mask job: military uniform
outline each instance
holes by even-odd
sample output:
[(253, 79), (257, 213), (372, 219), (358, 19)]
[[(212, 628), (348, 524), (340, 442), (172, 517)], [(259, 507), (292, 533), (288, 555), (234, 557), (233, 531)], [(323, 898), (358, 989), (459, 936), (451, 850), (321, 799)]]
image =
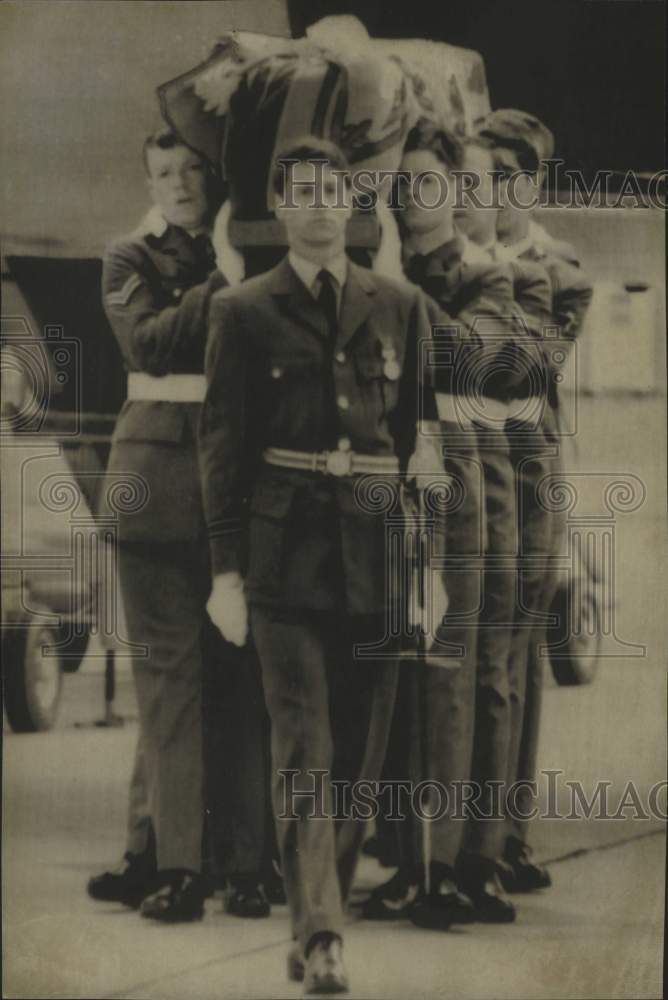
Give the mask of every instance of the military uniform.
[[(274, 797), (280, 852), (294, 933), (304, 946), (318, 931), (341, 933), (345, 905), (366, 824), (348, 816), (339, 822), (310, 816), (332, 815), (332, 779), (379, 778), (396, 688), (396, 643), (386, 632), (388, 603), (386, 515), (396, 509), (398, 475), (415, 449), (418, 399), (418, 340), (430, 335), (425, 303), (418, 290), (381, 278), (339, 257), (333, 277), (308, 271), (314, 267), (291, 254), (271, 271), (213, 299), (206, 367), (208, 390), (202, 413), (200, 449), (206, 513), (210, 531), (214, 573), (239, 572), (244, 575), (253, 635), (261, 660), (264, 689), (271, 720)], [(283, 769), (292, 770), (297, 799), (284, 798)], [(325, 286), (336, 295), (336, 309), (327, 307), (319, 296)], [(356, 644), (379, 647), (368, 656), (352, 654)], [(306, 772), (308, 768), (325, 772), (322, 782)]]
[[(104, 304), (129, 372), (129, 393), (114, 430), (108, 469), (111, 490), (125, 483), (137, 492), (137, 503), (126, 503), (119, 516), (119, 568), (130, 640), (146, 648), (132, 660), (140, 715), (141, 742), (131, 796), (132, 851), (140, 849), (142, 800), (147, 801), (157, 840), (157, 869), (200, 869), (203, 846), (204, 795), (202, 685), (207, 685), (207, 757), (213, 758), (220, 719), (211, 718), (223, 685), (240, 672), (252, 688), (252, 656), (221, 642), (205, 611), (211, 583), (209, 552), (203, 513), (195, 436), (204, 392), (203, 366), (209, 304), (213, 292), (227, 284), (217, 269), (209, 236), (190, 237), (184, 230), (168, 224), (153, 211), (134, 235), (112, 246), (105, 256), (103, 279)], [(260, 804), (243, 813), (243, 798), (229, 796), (225, 804), (214, 793), (221, 785), (219, 773), (210, 785), (209, 803), (214, 815), (214, 833), (221, 828), (221, 812), (227, 806), (229, 822), (235, 823), (237, 806), (241, 810), (235, 856), (226, 860), (233, 871), (257, 871), (263, 855), (265, 831), (261, 810), (264, 780), (249, 784), (244, 797)], [(256, 736), (263, 708), (254, 691), (239, 691), (239, 713), (252, 714), (257, 724), (238, 728), (237, 758), (255, 779), (264, 769), (251, 763), (262, 752)], [(224, 770), (226, 761), (217, 761), (217, 770)]]
[[(433, 374), (446, 469), (454, 483), (454, 502), (445, 519), (446, 586), (450, 603), (438, 638), (442, 660), (433, 658), (420, 675), (405, 673), (393, 727), (391, 768), (397, 769), (397, 760), (409, 761), (412, 781), (434, 780), (447, 789), (449, 807), (423, 830), (414, 820), (390, 824), (400, 832), (400, 875), (374, 892), (365, 906), (366, 917), (388, 919), (405, 912), (418, 925), (443, 928), (472, 919), (455, 888), (455, 878), (472, 895), (478, 919), (507, 921), (513, 917), (512, 907), (498, 894), (482, 892), (504, 838), (503, 816), (466, 825), (451, 815), (459, 811), (457, 785), (474, 779), (482, 792), (477, 805), (484, 814), (493, 810), (492, 783), (504, 781), (509, 741), (508, 661), (515, 581), (515, 513), (512, 467), (503, 425), (508, 399), (516, 390), (519, 372), (526, 369), (526, 335), (514, 297), (514, 276), (509, 267), (495, 263), (460, 234), (431, 248), (418, 241), (426, 252), (411, 254), (410, 236), (403, 245), (406, 277), (423, 287), (437, 307), (436, 322), (443, 326), (434, 336), (436, 368)], [(541, 274), (526, 280), (528, 294), (541, 295)], [(428, 892), (411, 901), (411, 884), (421, 880)], [(430, 871), (419, 871), (429, 857)]]
[[(436, 778), (448, 787), (453, 780), (476, 780), (485, 789), (488, 782), (503, 780), (509, 739), (508, 660), (515, 576), (514, 562), (515, 512), (510, 455), (501, 417), (513, 381), (499, 374), (497, 358), (505, 353), (512, 357), (521, 352), (520, 335), (513, 329), (514, 305), (512, 276), (506, 267), (479, 259), (472, 244), (461, 234), (422, 257), (409, 258), (405, 273), (430, 295), (459, 328), (453, 364), (435, 373), (447, 470), (466, 486), (464, 503), (446, 519), (446, 552), (456, 554), (456, 567), (446, 568), (446, 580), (450, 601), (444, 634), (465, 651), (456, 670), (426, 670), (424, 679), (429, 691), (424, 700), (426, 718), (422, 728), (429, 778)], [(499, 821), (472, 822), (465, 833), (462, 822), (451, 822), (447, 817), (431, 824), (431, 857), (453, 869), (463, 844), (467, 852), (491, 860), (497, 854), (502, 832)], [(479, 807), (488, 812), (492, 804), (484, 795)], [(478, 382), (481, 360), (487, 375)]]
[[(533, 332), (542, 354), (541, 398), (539, 406), (528, 407), (531, 420), (511, 419), (508, 426), (516, 475), (518, 503), (518, 533), (523, 564), (520, 575), (518, 601), (510, 655), (511, 709), (511, 733), (507, 779), (508, 784), (535, 781), (542, 690), (543, 664), (537, 650), (546, 643), (545, 625), (534, 620), (548, 611), (556, 590), (558, 576), (555, 561), (560, 554), (563, 541), (563, 523), (559, 515), (537, 502), (537, 491), (542, 480), (560, 471), (558, 376), (560, 366), (552, 362), (553, 353), (560, 352), (579, 334), (592, 296), (591, 284), (581, 269), (573, 248), (565, 242), (553, 240), (541, 226), (531, 220), (526, 238), (508, 247), (499, 247), (498, 256), (514, 268), (541, 267), (550, 279), (550, 297), (546, 308), (525, 307), (534, 324)], [(526, 842), (527, 822), (515, 817), (509, 823), (511, 842), (506, 846), (512, 856), (515, 849), (512, 840)], [(530, 812), (533, 805), (528, 787), (524, 784), (516, 802), (518, 815)], [(559, 340), (556, 346), (544, 337), (545, 327), (558, 327)]]

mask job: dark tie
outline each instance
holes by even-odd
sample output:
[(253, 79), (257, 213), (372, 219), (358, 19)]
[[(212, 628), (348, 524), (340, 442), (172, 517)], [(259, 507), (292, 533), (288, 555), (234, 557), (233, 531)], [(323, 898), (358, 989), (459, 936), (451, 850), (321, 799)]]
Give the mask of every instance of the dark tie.
[(215, 267), (215, 252), (210, 237), (206, 234), (200, 234), (192, 239), (192, 250), (194, 262), (194, 268), (197, 276), (204, 280)]
[(336, 291), (334, 285), (334, 279), (330, 272), (325, 269), (321, 269), (318, 273), (317, 278), (320, 283), (320, 289), (317, 300), (324, 313), (327, 320), (329, 335), (333, 341), (336, 337), (338, 322), (338, 316)]
[(426, 268), (429, 256), (417, 253), (410, 257), (404, 266), (405, 273), (408, 280), (417, 285), (422, 286), (425, 276)]

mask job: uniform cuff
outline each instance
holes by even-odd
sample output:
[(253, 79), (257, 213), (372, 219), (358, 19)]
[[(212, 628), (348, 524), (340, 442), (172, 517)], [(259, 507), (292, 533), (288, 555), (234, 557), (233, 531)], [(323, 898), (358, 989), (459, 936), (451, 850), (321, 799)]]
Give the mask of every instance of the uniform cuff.
[(243, 544), (245, 533), (238, 521), (234, 523), (227, 523), (210, 527), (209, 532), (209, 538), (213, 576), (231, 572), (243, 573), (242, 556)]

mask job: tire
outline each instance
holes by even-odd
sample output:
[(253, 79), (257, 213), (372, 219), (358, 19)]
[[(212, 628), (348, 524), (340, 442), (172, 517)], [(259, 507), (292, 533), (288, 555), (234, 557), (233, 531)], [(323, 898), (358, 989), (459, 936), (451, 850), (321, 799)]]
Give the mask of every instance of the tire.
[(60, 657), (42, 654), (42, 646), (58, 642), (58, 631), (50, 626), (34, 626), (11, 631), (3, 639), (3, 688), (5, 709), (8, 721), (13, 731), (18, 733), (46, 731), (53, 727), (57, 717), (62, 694), (63, 678)]
[(598, 667), (598, 653), (600, 644), (599, 613), (596, 591), (592, 581), (587, 578), (588, 586), (581, 587), (579, 616), (569, 606), (570, 594), (567, 582), (559, 587), (549, 612), (558, 617), (559, 625), (556, 640), (550, 639), (550, 646), (559, 646), (550, 650), (550, 658), (552, 671), (557, 684), (561, 686), (577, 686), (592, 683)]
[(81, 635), (74, 633), (71, 625), (69, 626), (61, 626), (58, 633), (59, 637), (59, 642), (66, 643), (61, 658), (61, 665), (64, 673), (75, 673), (79, 668), (86, 653), (90, 637), (88, 629)]

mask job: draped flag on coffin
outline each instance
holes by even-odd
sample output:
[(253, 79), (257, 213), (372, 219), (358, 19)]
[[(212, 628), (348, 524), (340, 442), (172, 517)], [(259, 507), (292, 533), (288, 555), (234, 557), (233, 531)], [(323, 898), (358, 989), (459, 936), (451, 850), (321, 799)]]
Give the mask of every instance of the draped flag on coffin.
[[(399, 42), (369, 39), (359, 20), (348, 17), (331, 17), (309, 29), (309, 37), (296, 40), (243, 32), (229, 33), (219, 41), (208, 60), (158, 89), (164, 118), (184, 141), (223, 169), (229, 188), (233, 219), (241, 223), (265, 220), (272, 216), (271, 171), (277, 151), (306, 133), (328, 138), (340, 145), (356, 169), (397, 170), (407, 133), (420, 116), (436, 117), (462, 135), (485, 103), (486, 89), (480, 56), (451, 46), (417, 40)], [(439, 84), (434, 91), (429, 79)]]

